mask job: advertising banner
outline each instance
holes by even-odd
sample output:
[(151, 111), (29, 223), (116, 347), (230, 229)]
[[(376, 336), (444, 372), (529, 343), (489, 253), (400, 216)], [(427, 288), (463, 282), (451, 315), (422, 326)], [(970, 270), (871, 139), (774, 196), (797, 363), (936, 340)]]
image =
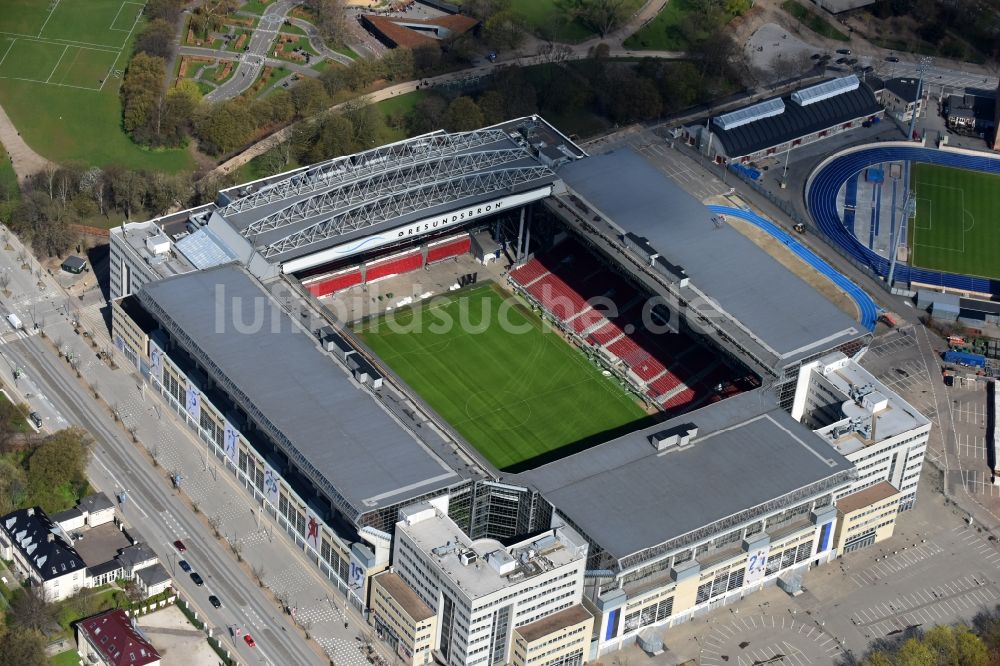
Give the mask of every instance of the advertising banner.
[(234, 466), (238, 466), (238, 452), (239, 448), (238, 444), (239, 436), (239, 432), (226, 420), (224, 423), (223, 447), (226, 456)]

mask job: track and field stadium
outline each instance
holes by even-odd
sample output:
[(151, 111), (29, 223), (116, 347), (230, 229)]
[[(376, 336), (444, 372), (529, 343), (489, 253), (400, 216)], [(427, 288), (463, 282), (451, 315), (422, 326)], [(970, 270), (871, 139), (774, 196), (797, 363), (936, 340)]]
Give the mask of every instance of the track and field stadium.
[[(918, 287), (927, 286), (983, 295), (1000, 294), (1000, 276), (995, 258), (1000, 250), (1000, 226), (994, 218), (1000, 204), (1000, 159), (993, 155), (961, 150), (924, 148), (910, 143), (867, 145), (846, 150), (825, 160), (811, 175), (806, 190), (806, 202), (815, 224), (844, 254), (882, 279), (889, 275), (891, 247), (900, 246), (892, 281)], [(913, 206), (904, 211), (907, 190), (913, 193)], [(909, 162), (909, 177), (904, 166)]]

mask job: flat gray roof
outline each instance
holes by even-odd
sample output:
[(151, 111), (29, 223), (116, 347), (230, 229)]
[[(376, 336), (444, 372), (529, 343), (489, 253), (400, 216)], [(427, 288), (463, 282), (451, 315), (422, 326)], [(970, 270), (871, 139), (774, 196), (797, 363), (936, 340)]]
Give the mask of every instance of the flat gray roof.
[[(620, 559), (853, 468), (848, 460), (828, 446), (825, 441), (773, 404), (773, 399), (757, 390), (736, 396), (592, 448), (578, 454), (508, 478), (508, 482), (533, 486), (577, 527), (612, 555)], [(692, 422), (699, 430), (690, 448), (657, 452), (648, 438), (651, 434)]]
[[(356, 383), (333, 357), (321, 350), (315, 337), (292, 319), (255, 279), (234, 263), (146, 284), (138, 297), (145, 306), (152, 303), (171, 320), (164, 325), (182, 347), (189, 343), (177, 338), (171, 327), (179, 328), (218, 369), (208, 371), (222, 374), (281, 432), (288, 441), (360, 514), (438, 490), (460, 481), (461, 477), (378, 405), (374, 397)], [(256, 319), (260, 326), (248, 325)]]
[(730, 225), (715, 226), (712, 221), (713, 213), (647, 160), (630, 148), (619, 148), (611, 152), (570, 163), (560, 168), (558, 174), (566, 184), (620, 228), (646, 238), (663, 258), (685, 269), (693, 285), (746, 327), (781, 359), (784, 365), (865, 335), (857, 322), (839, 310), (827, 299)]
[[(228, 225), (245, 237), (260, 251), (267, 251), (270, 246), (318, 224), (368, 205), (394, 210), (390, 218), (357, 229), (354, 223), (304, 245), (266, 254), (270, 262), (284, 262), (357, 239), (367, 238), (415, 221), (469, 208), (499, 197), (527, 192), (550, 185), (558, 179), (526, 147), (510, 136), (522, 127), (531, 137), (544, 130), (541, 137), (571, 143), (542, 121), (524, 118), (480, 131), (484, 142), (438, 153), (433, 151), (451, 136), (462, 136), (466, 133), (436, 132), (289, 172), (285, 177), (269, 179), (252, 193), (239, 197), (244, 186), (222, 191), (226, 199), (234, 197), (232, 205), (219, 209), (219, 215)], [(469, 189), (465, 196), (442, 201), (440, 196), (425, 196), (418, 191), (432, 185), (427, 181), (415, 189), (412, 180), (425, 170), (432, 174), (443, 159), (490, 154), (505, 150), (509, 156), (496, 163), (468, 164), (461, 172), (441, 173), (438, 182), (486, 174), (535, 168), (539, 172), (529, 180), (486, 190)], [(299, 203), (311, 203), (308, 211), (303, 210), (292, 222), (276, 228), (251, 233), (250, 226)], [(326, 194), (342, 194), (336, 208), (316, 207)], [(240, 206), (265, 194), (271, 192), (276, 199), (242, 210)], [(311, 181), (308, 191), (295, 192), (294, 187)], [(401, 172), (406, 178), (386, 178), (394, 172)], [(575, 153), (584, 154), (574, 146)]]

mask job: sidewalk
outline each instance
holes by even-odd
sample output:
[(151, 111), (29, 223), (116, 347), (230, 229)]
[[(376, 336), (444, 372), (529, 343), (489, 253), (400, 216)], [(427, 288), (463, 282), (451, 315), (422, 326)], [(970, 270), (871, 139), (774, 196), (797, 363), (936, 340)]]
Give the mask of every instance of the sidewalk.
[[(240, 488), (233, 472), (211, 453), (176, 416), (172, 410), (141, 378), (116, 349), (111, 355), (120, 368), (112, 370), (84, 345), (87, 339), (73, 335), (67, 346), (87, 359), (81, 367), (85, 379), (118, 414), (125, 429), (132, 433), (165, 472), (181, 476), (180, 490), (217, 530), (233, 551), (238, 550), (250, 571), (261, 571), (264, 586), (295, 610), (296, 621), (319, 644), (330, 659), (343, 666), (365, 666), (367, 661), (360, 651), (356, 636), (368, 629), (354, 610), (345, 613), (346, 600), (334, 584), (326, 579), (304, 553), (287, 541), (280, 527)], [(99, 347), (113, 349), (96, 304), (79, 309), (82, 327), (90, 332)], [(162, 519), (169, 522), (169, 515), (162, 515)]]

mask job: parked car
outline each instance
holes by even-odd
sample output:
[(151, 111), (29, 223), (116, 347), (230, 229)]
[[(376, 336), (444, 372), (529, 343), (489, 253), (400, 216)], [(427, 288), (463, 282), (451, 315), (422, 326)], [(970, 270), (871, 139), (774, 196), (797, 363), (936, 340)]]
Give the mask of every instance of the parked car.
[(822, 57), (820, 53), (815, 53), (810, 56), (810, 58), (813, 60), (818, 60)]
[(890, 57), (886, 57), (886, 61), (889, 62), (896, 63), (900, 62), (900, 58), (893, 56), (888, 56)]
[(211, 605), (215, 608), (221, 608), (222, 604), (218, 597), (214, 595), (209, 595), (208, 599)]
[(252, 648), (257, 646), (252, 636), (248, 633), (244, 635), (244, 640), (248, 646)]
[(844, 55), (851, 55), (851, 50), (846, 48), (842, 48), (844, 49), (838, 49), (837, 48), (836, 53)]
[(847, 58), (843, 57), (839, 58), (835, 61), (835, 62), (842, 65), (847, 63)]
[(41, 428), (43, 424), (41, 416), (36, 412), (33, 411), (29, 413), (29, 418), (36, 428)]
[(191, 580), (198, 586), (200, 587), (204, 585), (204, 581), (202, 577), (196, 571), (190, 574)]
[(186, 573), (191, 572), (192, 568), (190, 564), (186, 560), (182, 559), (178, 561), (178, 565), (182, 571)]
[(187, 549), (183, 542), (180, 540), (176, 540), (173, 544), (177, 551), (181, 553), (185, 553)]

